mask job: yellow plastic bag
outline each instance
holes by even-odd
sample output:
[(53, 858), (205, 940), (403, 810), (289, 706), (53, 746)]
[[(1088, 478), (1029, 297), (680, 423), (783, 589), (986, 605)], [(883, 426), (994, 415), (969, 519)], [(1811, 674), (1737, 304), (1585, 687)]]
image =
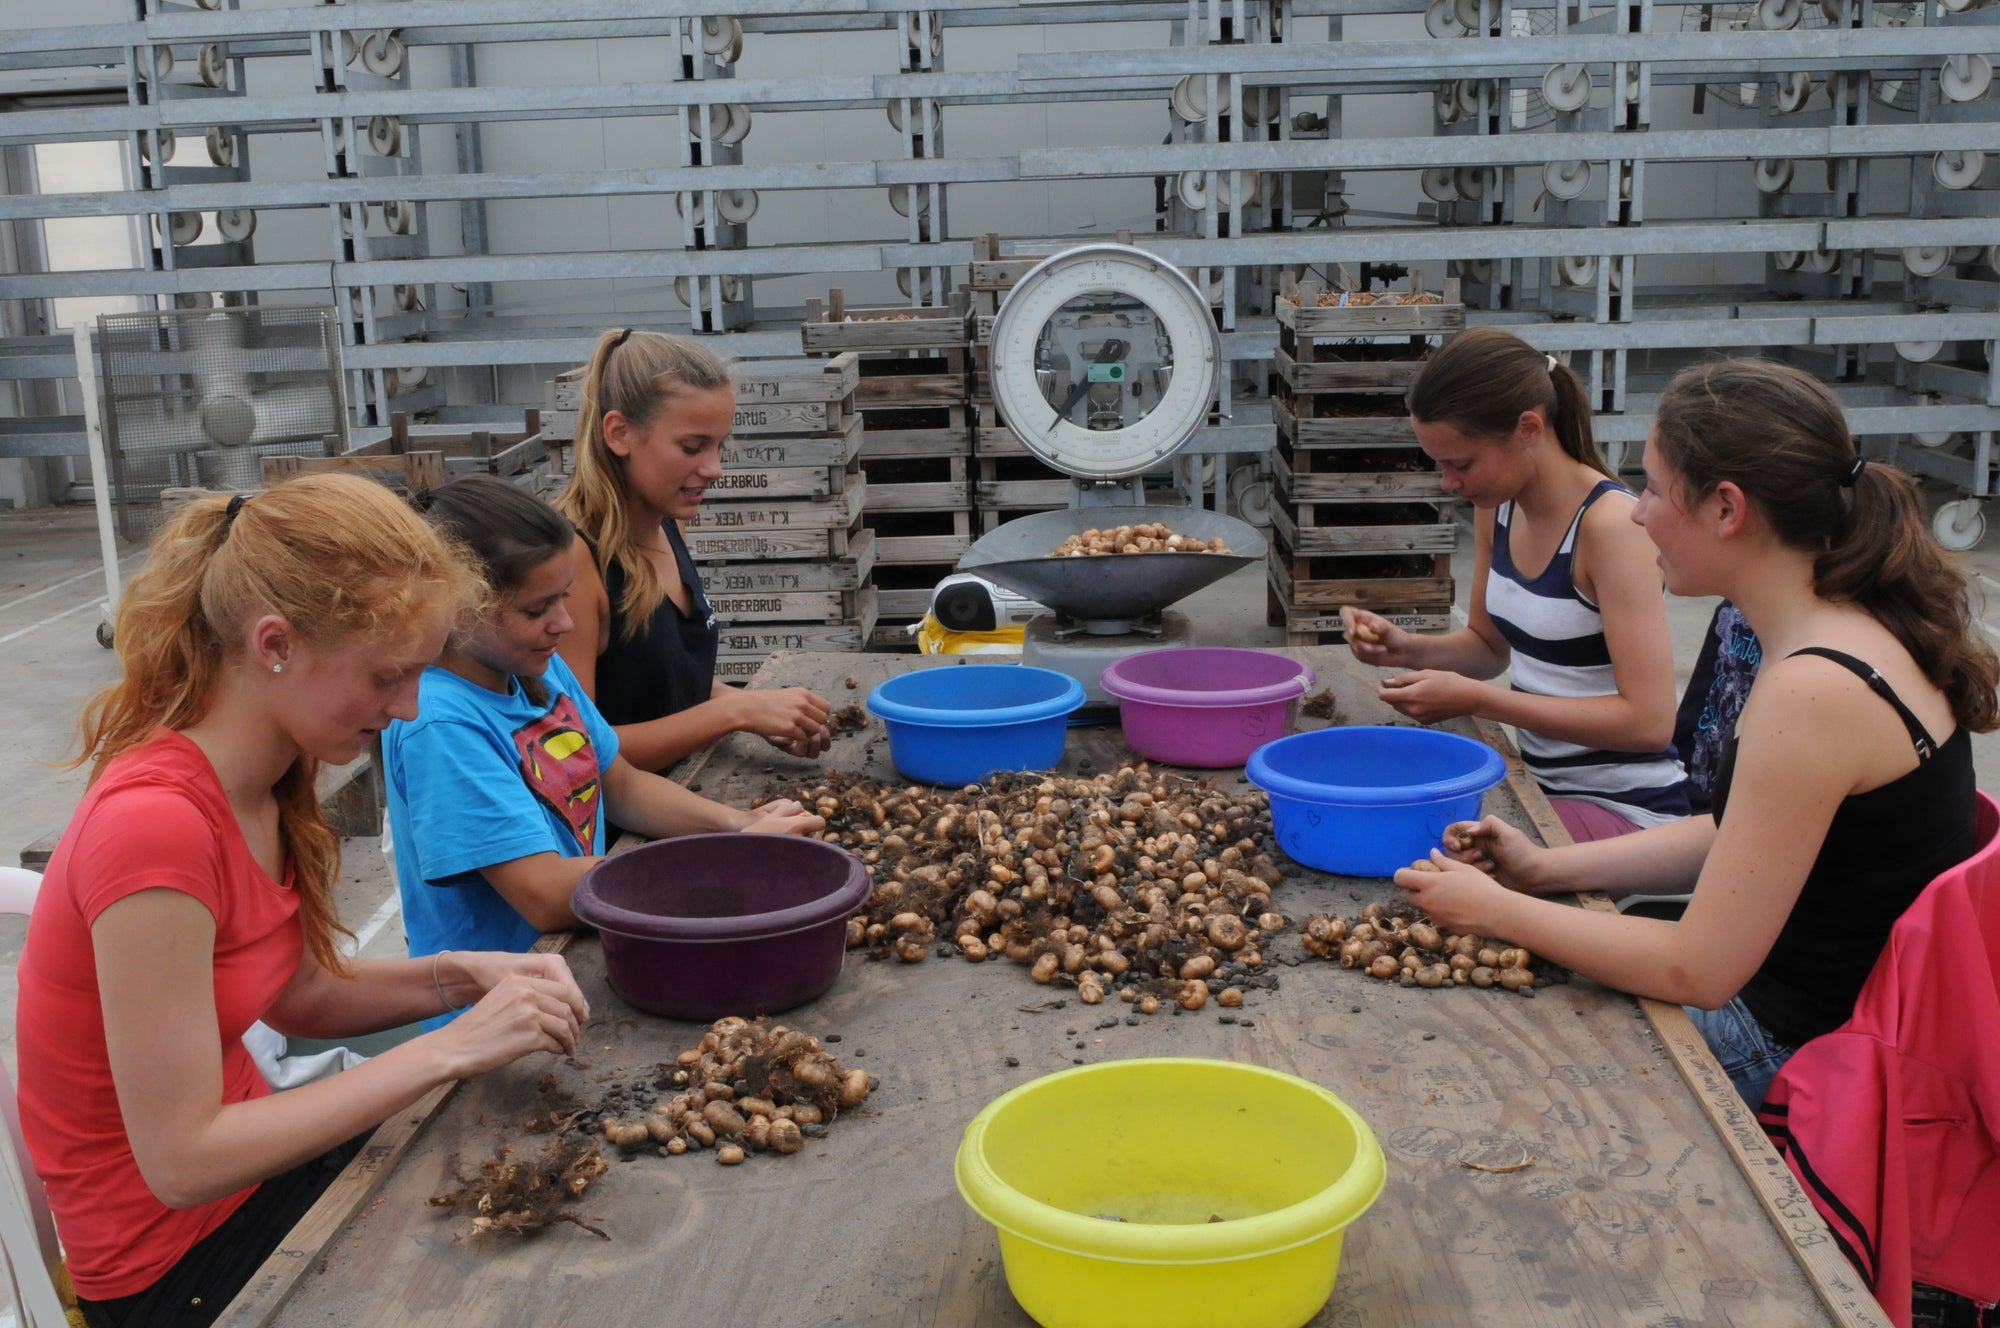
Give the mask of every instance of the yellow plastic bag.
[(1016, 655), (1021, 654), (1025, 627), (1015, 626), (989, 631), (956, 632), (943, 627), (933, 614), (926, 612), (916, 636), (920, 653), (936, 655)]

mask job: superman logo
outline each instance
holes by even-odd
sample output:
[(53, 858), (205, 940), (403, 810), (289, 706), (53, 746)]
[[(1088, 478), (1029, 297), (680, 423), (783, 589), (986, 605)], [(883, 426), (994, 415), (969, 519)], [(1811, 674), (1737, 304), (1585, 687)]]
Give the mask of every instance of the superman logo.
[(593, 853), (600, 808), (600, 770), (598, 760), (580, 714), (570, 697), (559, 696), (547, 712), (513, 733), (523, 779), (533, 794), (567, 824), (583, 854)]

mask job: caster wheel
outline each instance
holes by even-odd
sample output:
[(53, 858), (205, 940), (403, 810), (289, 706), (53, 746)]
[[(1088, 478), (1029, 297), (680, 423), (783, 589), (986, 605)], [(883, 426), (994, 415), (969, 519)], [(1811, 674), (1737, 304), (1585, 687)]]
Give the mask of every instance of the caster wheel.
[(111, 623), (102, 620), (96, 625), (95, 636), (99, 645), (106, 649), (112, 649), (114, 645), (113, 627)]
[(1945, 548), (1958, 552), (1967, 551), (1979, 544), (1986, 531), (1986, 520), (1981, 499), (1961, 499), (1941, 505), (1934, 514), (1932, 525), (1935, 536)]

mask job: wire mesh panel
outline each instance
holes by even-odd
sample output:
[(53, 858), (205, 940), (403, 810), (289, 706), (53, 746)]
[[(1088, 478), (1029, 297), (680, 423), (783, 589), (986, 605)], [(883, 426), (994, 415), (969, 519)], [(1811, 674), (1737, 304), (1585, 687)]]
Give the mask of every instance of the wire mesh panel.
[(334, 309), (322, 307), (253, 307), (112, 314), (98, 318), (105, 435), (120, 535), (129, 540), (146, 540), (162, 522), (161, 494), (177, 486), (248, 492), (260, 487), (260, 457), (287, 454), (321, 455), (345, 451), (347, 433), (339, 334)]

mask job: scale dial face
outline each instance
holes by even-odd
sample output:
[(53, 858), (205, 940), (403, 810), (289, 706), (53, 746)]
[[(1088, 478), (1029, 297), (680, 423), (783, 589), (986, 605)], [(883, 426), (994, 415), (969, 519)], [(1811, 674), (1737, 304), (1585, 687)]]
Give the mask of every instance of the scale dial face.
[(1221, 343), (1208, 302), (1178, 268), (1136, 247), (1105, 244), (1079, 247), (1050, 257), (1032, 268), (1009, 292), (993, 321), (991, 357), (994, 401), (1012, 429), (1038, 458), (1075, 478), (1116, 481), (1145, 473), (1178, 451), (1205, 422), (1220, 383)]

